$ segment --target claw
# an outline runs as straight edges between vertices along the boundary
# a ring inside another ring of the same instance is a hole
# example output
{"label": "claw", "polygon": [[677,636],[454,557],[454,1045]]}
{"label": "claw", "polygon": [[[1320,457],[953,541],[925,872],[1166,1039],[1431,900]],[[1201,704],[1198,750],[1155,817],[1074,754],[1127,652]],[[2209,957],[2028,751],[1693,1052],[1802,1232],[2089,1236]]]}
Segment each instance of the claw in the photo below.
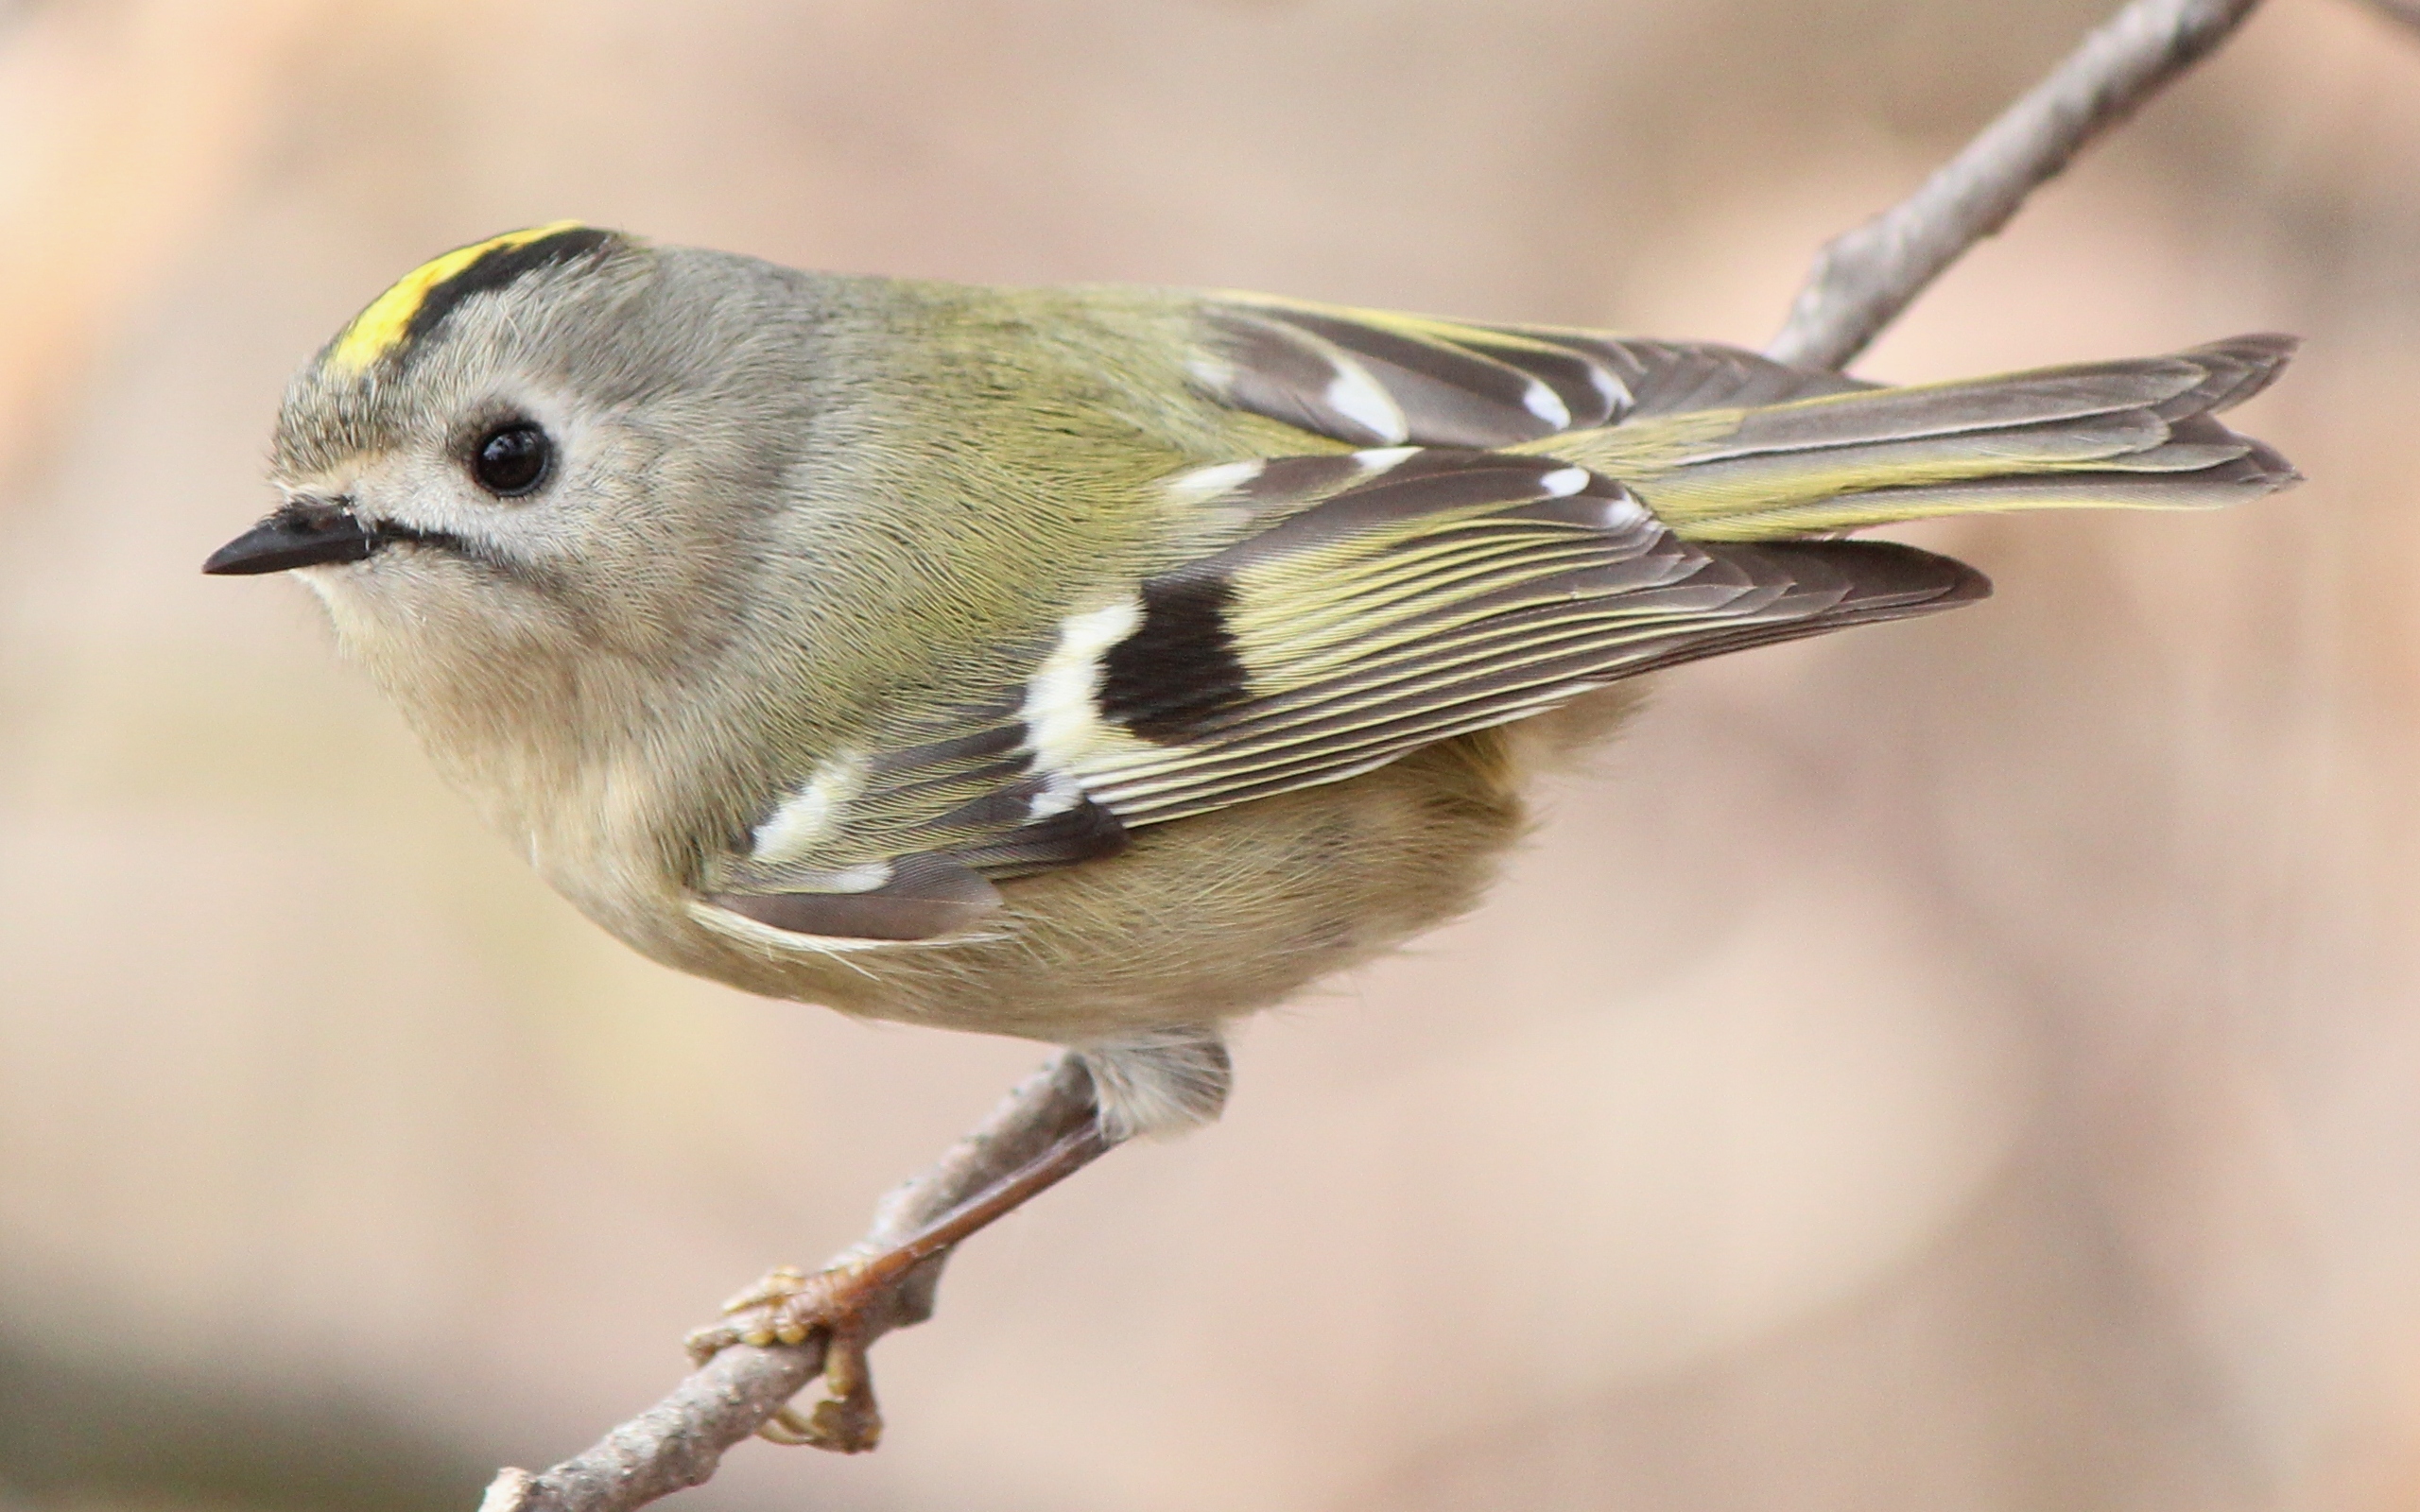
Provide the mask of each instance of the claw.
{"label": "claw", "polygon": [[784,1447],[819,1447],[820,1440],[815,1424],[793,1405],[786,1404],[769,1419],[756,1430],[756,1436]]}
{"label": "claw", "polygon": [[809,1441],[816,1447],[845,1453],[864,1452],[877,1448],[884,1426],[873,1389],[865,1339],[858,1333],[835,1332],[827,1341],[823,1383],[828,1396],[816,1403],[808,1416]]}
{"label": "claw", "polygon": [[826,1396],[805,1412],[787,1404],[757,1431],[768,1441],[856,1454],[877,1447],[883,1424],[873,1393],[867,1353],[870,1334],[863,1314],[874,1295],[863,1265],[845,1263],[811,1276],[793,1266],[778,1267],[724,1303],[724,1320],[691,1332],[684,1341],[693,1362],[700,1366],[732,1344],[797,1346],[821,1333],[825,1342],[821,1380]]}
{"label": "claw", "polygon": [[786,1404],[756,1431],[758,1435],[773,1443],[794,1447],[812,1447],[841,1453],[868,1452],[878,1446],[884,1424],[873,1394],[864,1338],[856,1332],[835,1331],[827,1338],[824,1371],[821,1379],[826,1395],[804,1414],[795,1404]]}
{"label": "claw", "polygon": [[807,1277],[799,1267],[782,1264],[725,1301],[719,1310],[727,1316],[786,1300],[804,1289]]}
{"label": "claw", "polygon": [[762,1424],[759,1435],[776,1443],[806,1445],[852,1454],[875,1448],[884,1431],[865,1352],[873,1341],[890,1329],[923,1321],[928,1314],[941,1263],[956,1245],[1106,1152],[1115,1142],[1104,1136],[1095,1113],[1083,1109],[1082,1116],[1011,1173],[989,1182],[904,1238],[862,1246],[840,1262],[811,1275],[790,1266],[777,1268],[726,1302],[720,1321],[692,1332],[683,1342],[693,1361],[701,1366],[734,1344],[799,1346],[821,1338],[823,1397],[805,1411],[786,1404]]}

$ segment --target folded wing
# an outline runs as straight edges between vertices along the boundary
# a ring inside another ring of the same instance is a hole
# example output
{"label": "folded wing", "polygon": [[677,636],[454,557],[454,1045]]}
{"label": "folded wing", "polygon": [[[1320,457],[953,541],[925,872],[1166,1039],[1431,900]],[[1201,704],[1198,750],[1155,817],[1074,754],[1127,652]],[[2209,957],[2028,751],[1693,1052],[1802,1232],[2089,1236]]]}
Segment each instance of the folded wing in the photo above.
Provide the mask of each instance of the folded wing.
{"label": "folded wing", "polygon": [[1023,684],[923,737],[828,759],[758,825],[750,853],[729,857],[711,881],[717,905],[783,931],[845,938],[922,938],[977,927],[998,899],[993,882],[1115,852],[1133,830],[1366,772],[1427,743],[1534,714],[1625,677],[1719,652],[1949,607],[1987,592],[1981,576],[1952,560],[1891,543],[1835,541],[1707,546],[1681,539],[1617,483],[1555,459],[1469,449],[1397,447],[1207,469],[1169,481],[1176,495],[1205,507],[1243,507],[1277,523],[1236,545],[1067,616],[1051,644],[1032,648]]}

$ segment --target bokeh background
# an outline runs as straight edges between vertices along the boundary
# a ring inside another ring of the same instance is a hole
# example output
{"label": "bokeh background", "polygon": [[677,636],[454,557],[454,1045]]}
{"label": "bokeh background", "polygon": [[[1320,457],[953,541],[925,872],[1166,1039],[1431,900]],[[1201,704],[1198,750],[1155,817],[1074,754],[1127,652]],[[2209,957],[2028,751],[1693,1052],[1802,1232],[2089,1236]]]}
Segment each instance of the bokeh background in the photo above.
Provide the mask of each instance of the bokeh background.
{"label": "bokeh background", "polygon": [[[936,1320],[877,1351],[890,1441],[866,1460],[745,1446],[688,1508],[1459,1512],[1462,1509],[2396,1508],[2420,1503],[2420,34],[2347,0],[2273,0],[2221,57],[2096,151],[1925,299],[1860,368],[1903,380],[2161,349],[2260,327],[2310,338],[2289,380],[2242,415],[2311,475],[2301,491],[2222,516],[1979,520],[1909,533],[1992,571],[2001,593],[1980,609],[1687,668],[1625,739],[1547,798],[1550,818],[1484,912],[1244,1033],[1235,1105],[1215,1131],[1119,1154],[959,1257]],[[984,280],[1184,282],[1754,344],[1771,334],[1818,244],[1893,199],[2105,12],[2100,0],[1979,7],[1940,0],[21,0],[0,7],[0,1509],[467,1509],[493,1465],[550,1463],[671,1383],[681,1332],[771,1262],[818,1260],[1038,1057],[1032,1046],[850,1022],[668,975],[588,927],[474,825],[287,583],[202,579],[199,558],[268,507],[258,463],[283,379],[355,308],[426,254],[504,228],[572,215],[812,266]]]}

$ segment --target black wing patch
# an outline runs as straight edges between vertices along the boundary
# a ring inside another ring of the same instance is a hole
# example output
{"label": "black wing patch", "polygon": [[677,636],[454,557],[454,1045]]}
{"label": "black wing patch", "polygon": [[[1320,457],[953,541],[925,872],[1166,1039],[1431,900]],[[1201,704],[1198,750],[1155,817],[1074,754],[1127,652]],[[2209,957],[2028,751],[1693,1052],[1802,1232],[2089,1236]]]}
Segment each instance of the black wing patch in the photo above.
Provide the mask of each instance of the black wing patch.
{"label": "black wing patch", "polygon": [[1230,630],[1234,586],[1224,576],[1209,573],[1166,576],[1145,583],[1141,595],[1141,626],[1112,646],[1104,658],[1098,699],[1100,715],[1148,740],[1177,740],[1191,725],[1241,704],[1249,696],[1249,677]]}

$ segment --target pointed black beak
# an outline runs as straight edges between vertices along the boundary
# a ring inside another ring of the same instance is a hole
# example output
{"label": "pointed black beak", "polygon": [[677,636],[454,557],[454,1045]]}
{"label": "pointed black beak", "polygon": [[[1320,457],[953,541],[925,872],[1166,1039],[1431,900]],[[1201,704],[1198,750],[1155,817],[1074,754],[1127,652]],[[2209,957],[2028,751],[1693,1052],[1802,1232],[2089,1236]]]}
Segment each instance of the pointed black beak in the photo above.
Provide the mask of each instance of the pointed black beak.
{"label": "pointed black beak", "polygon": [[371,556],[384,541],[344,505],[300,497],[289,502],[248,532],[216,550],[205,562],[201,571],[211,575],[251,575],[281,572],[302,567],[359,561]]}

